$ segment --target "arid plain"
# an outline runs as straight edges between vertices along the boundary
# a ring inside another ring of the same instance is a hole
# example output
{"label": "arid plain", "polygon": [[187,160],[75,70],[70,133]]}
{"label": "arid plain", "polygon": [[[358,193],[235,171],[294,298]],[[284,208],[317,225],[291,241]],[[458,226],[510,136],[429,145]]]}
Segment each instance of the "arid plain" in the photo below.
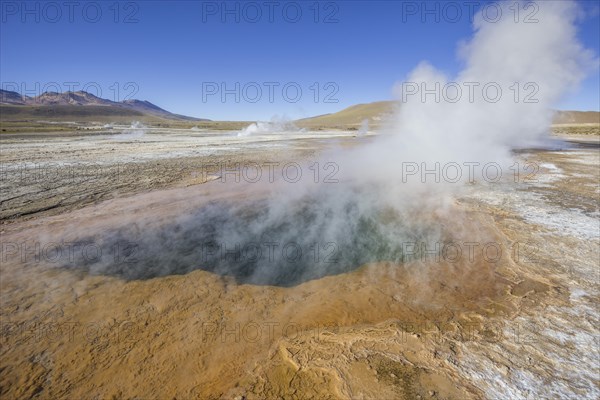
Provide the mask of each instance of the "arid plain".
{"label": "arid plain", "polygon": [[[600,162],[598,125],[554,125],[556,144],[552,150],[524,149],[514,154],[515,160],[537,166],[535,173],[490,184],[475,183],[436,215],[422,216],[433,226],[441,227],[447,243],[476,243],[472,257],[421,257],[400,263],[379,261],[343,266],[321,276],[288,284],[248,281],[243,273],[225,273],[181,256],[182,264],[145,276],[138,271],[155,258],[182,253],[166,236],[182,237],[223,222],[202,220],[206,208],[257,200],[274,190],[293,190],[294,186],[274,175],[276,182],[251,183],[223,169],[267,163],[280,166],[292,162],[308,166],[334,148],[352,149],[376,138],[374,133],[318,127],[276,134],[244,136],[201,128],[115,128],[88,133],[72,132],[2,134],[2,225],[0,393],[7,398],[360,398],[451,399],[543,396],[594,397],[600,393],[597,376],[598,272],[599,247],[598,208]],[[491,258],[479,248],[492,242],[497,255]],[[97,252],[82,257],[83,248]]]}

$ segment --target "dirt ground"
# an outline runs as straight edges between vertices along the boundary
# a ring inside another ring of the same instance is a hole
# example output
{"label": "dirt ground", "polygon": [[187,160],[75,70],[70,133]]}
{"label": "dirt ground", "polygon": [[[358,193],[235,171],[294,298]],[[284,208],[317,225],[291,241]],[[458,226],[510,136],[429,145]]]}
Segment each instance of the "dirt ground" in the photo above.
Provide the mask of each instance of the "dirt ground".
{"label": "dirt ground", "polygon": [[[214,399],[310,398],[397,399],[597,398],[600,394],[598,339],[598,321],[600,240],[599,211],[600,154],[598,136],[568,136],[571,146],[552,151],[522,151],[516,159],[539,166],[535,179],[472,188],[438,216],[448,226],[461,220],[461,229],[454,229],[452,240],[463,243],[476,239],[498,245],[501,255],[492,261],[481,252],[455,262],[425,258],[400,264],[379,262],[289,287],[247,284],[201,269],[180,275],[128,280],[109,274],[95,274],[63,267],[64,245],[111,231],[115,226],[139,223],[138,230],[152,229],[206,204],[262,195],[264,186],[221,182],[222,166],[315,161],[328,147],[361,145],[353,133],[336,133],[318,138],[302,136],[292,140],[241,144],[234,139],[219,148],[207,134],[191,138],[186,133],[165,145],[164,136],[158,133],[123,141],[76,137],[2,137],[2,213],[2,259],[0,289],[0,394],[3,398]],[[193,146],[200,136],[209,144]],[[56,243],[61,243],[62,253],[57,256]]]}

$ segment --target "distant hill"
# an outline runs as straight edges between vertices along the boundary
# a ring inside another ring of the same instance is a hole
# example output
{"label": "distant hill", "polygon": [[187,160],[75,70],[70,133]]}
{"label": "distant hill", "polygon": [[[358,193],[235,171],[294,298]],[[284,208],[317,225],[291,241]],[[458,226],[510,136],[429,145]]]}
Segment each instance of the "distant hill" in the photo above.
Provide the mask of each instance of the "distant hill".
{"label": "distant hill", "polygon": [[126,100],[122,102],[123,106],[124,106],[133,110],[143,112],[145,113],[163,117],[169,119],[173,118],[178,119],[189,121],[210,121],[207,119],[200,119],[192,117],[182,115],[178,114],[174,114],[163,109],[147,101],[133,99],[131,100]]}
{"label": "distant hill", "polygon": [[[234,122],[214,121],[175,114],[161,108],[150,102],[134,99],[117,102],[101,98],[84,91],[58,93],[54,92],[47,92],[35,97],[24,96],[12,91],[0,90],[0,120],[7,131],[17,129],[22,130],[34,126],[42,130],[50,124],[93,123],[130,123],[135,120],[145,123],[161,126],[199,126],[214,127],[218,129],[238,129],[231,127],[244,126],[242,121]],[[354,105],[337,112],[293,121],[298,127],[312,129],[360,129],[366,119],[370,128],[375,128],[402,106],[396,101],[379,101],[370,103]],[[600,113],[591,111],[556,111],[554,124],[600,124]]]}
{"label": "distant hill", "polygon": [[[308,118],[300,119],[294,122],[300,127],[313,128],[319,127],[324,128],[356,129],[361,126],[364,120],[368,120],[370,126],[376,126],[387,117],[393,114],[394,110],[401,106],[398,102],[390,101],[379,101],[370,103],[354,105],[335,113],[327,114]],[[556,111],[553,124],[589,124],[591,123],[600,124],[600,112],[588,111]]]}
{"label": "distant hill", "polygon": [[600,124],[600,112],[590,111],[557,111],[554,120],[554,124],[586,124],[591,123]]}
{"label": "distant hill", "polygon": [[0,89],[0,104],[5,104],[24,105],[26,104],[26,100],[27,98],[16,92],[3,90]]}
{"label": "distant hill", "polygon": [[135,99],[116,102],[98,97],[90,93],[83,91],[58,93],[54,92],[46,92],[34,97],[25,96],[12,91],[0,90],[0,116],[3,121],[17,120],[22,121],[42,119],[54,121],[74,120],[79,123],[91,120],[97,120],[111,122],[110,118],[116,117],[146,119],[160,119],[180,121],[210,121],[206,119],[195,118],[172,113],[149,102]]}
{"label": "distant hill", "polygon": [[[43,106],[66,105],[78,105],[82,106],[95,105],[114,105],[112,101],[100,98],[87,92],[81,91],[76,92],[66,92],[62,93],[52,92],[47,92],[35,97],[22,96],[24,106],[25,105]],[[9,95],[14,98],[14,91]]]}
{"label": "distant hill", "polygon": [[369,103],[353,105],[338,112],[297,120],[294,123],[301,127],[312,128],[318,127],[341,128],[357,128],[361,126],[364,120],[368,120],[370,125],[378,125],[383,119],[392,114],[397,106],[397,103],[392,101],[381,101]]}

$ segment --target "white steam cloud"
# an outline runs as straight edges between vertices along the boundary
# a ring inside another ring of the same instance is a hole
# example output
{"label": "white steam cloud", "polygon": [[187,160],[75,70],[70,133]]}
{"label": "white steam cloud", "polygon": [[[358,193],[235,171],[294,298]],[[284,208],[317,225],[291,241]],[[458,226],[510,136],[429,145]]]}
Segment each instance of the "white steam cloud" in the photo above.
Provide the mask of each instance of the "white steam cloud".
{"label": "white steam cloud", "polygon": [[[497,22],[486,21],[481,14],[476,14],[473,38],[460,46],[459,53],[466,66],[457,76],[451,79],[427,63],[420,64],[406,80],[432,89],[436,85],[447,88],[447,97],[437,101],[433,95],[427,95],[423,103],[421,89],[418,96],[407,96],[399,86],[399,94],[408,100],[402,104],[395,128],[398,134],[394,151],[405,149],[414,157],[414,151],[423,160],[454,161],[496,161],[508,156],[510,149],[537,144],[547,136],[552,117],[552,110],[566,92],[575,89],[588,72],[598,64],[591,51],[584,49],[577,39],[575,23],[579,13],[577,3],[570,1],[550,1],[538,2],[539,10],[532,19],[521,18],[515,23],[514,8],[524,10],[527,2],[498,2],[503,17]],[[457,85],[462,91],[458,101],[454,102]],[[497,96],[497,87],[502,91]],[[468,94],[471,86],[473,95]]]}
{"label": "white steam cloud", "polygon": [[127,140],[139,138],[145,135],[147,131],[147,126],[138,121],[133,121],[129,127],[123,130],[120,134],[112,136],[111,139],[116,140]]}
{"label": "white steam cloud", "polygon": [[[318,184],[306,177],[295,184],[284,184],[274,189],[269,198],[258,201],[241,201],[230,204],[211,204],[159,231],[141,229],[145,236],[129,239],[145,249],[142,253],[148,257],[138,264],[140,268],[96,265],[89,268],[95,272],[118,274],[132,279],[187,272],[196,268],[206,268],[218,273],[234,275],[244,282],[287,285],[354,268],[369,262],[382,261],[403,262],[403,243],[423,241],[430,243],[441,242],[450,234],[469,233],[464,221],[447,212],[457,191],[468,178],[465,174],[455,182],[414,179],[403,181],[405,162],[420,169],[423,162],[430,171],[435,165],[496,162],[504,168],[511,164],[511,149],[543,142],[549,130],[553,108],[563,95],[577,85],[598,61],[577,41],[575,24],[578,14],[577,3],[566,1],[540,1],[535,23],[515,22],[510,7],[513,1],[499,4],[505,17],[494,23],[478,18],[474,21],[474,37],[459,47],[465,67],[456,77],[450,78],[426,63],[418,65],[398,91],[403,100],[393,125],[371,142],[363,143],[352,150],[342,149],[324,155],[317,167],[322,174]],[[253,249],[266,243],[294,243],[294,248],[302,248],[304,256],[292,265],[280,260],[247,259],[240,261],[215,257],[206,260],[201,246],[208,241],[232,249],[250,244]],[[406,93],[425,84],[427,89],[447,86],[454,81],[462,88],[462,95],[454,101]],[[324,248],[333,242],[337,263],[316,263],[310,250],[316,245]],[[285,130],[287,126],[273,122],[269,124],[254,124],[242,131],[242,135]],[[500,88],[503,93],[498,98],[491,88],[487,100],[482,94],[482,88],[488,83]],[[326,171],[338,170],[334,177],[339,183],[323,182]],[[465,84],[477,85],[472,99]],[[128,230],[115,235],[116,240],[129,237]],[[511,88],[516,84],[520,89],[517,98]],[[525,102],[525,95],[530,95],[535,102]]]}
{"label": "white steam cloud", "polygon": [[254,135],[265,134],[272,134],[303,131],[299,128],[290,120],[288,118],[275,116],[269,121],[258,121],[250,125],[239,132],[238,132],[237,136],[241,137]]}

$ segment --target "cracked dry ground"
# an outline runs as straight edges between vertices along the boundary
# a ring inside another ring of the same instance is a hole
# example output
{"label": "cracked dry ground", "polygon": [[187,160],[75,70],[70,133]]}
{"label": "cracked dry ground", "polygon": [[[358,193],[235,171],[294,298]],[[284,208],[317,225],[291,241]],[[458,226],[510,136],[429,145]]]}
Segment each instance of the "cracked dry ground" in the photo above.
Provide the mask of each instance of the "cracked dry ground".
{"label": "cracked dry ground", "polygon": [[[599,393],[597,331],[599,237],[585,228],[598,223],[598,144],[562,152],[538,151],[517,156],[540,164],[542,182],[475,188],[439,217],[456,228],[454,240],[467,241],[474,236],[501,244],[503,257],[493,263],[479,257],[459,263],[424,261],[403,264],[373,263],[347,272],[287,287],[248,285],[202,270],[154,279],[125,281],[114,276],[91,275],[42,263],[2,262],[0,308],[3,325],[0,352],[0,392],[3,398],[342,398],[459,399],[555,397],[596,398]],[[159,224],[210,199],[243,196],[210,182],[202,185],[176,185],[120,195],[112,192],[107,201],[17,219],[3,225],[3,243],[18,243],[40,237],[71,240],[76,234],[102,232],[119,223],[123,215]]]}

